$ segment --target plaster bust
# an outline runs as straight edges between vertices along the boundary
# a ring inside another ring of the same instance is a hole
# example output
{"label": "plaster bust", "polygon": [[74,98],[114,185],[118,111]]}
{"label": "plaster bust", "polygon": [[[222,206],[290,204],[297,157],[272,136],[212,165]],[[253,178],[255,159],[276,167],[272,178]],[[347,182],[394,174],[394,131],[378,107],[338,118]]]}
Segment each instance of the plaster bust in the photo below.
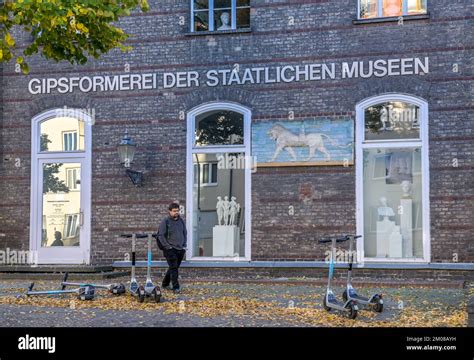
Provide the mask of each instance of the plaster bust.
{"label": "plaster bust", "polygon": [[231,30],[231,26],[229,24],[229,20],[230,20],[228,12],[223,12],[220,16],[221,23],[222,25],[216,30]]}
{"label": "plaster bust", "polygon": [[400,185],[403,193],[403,198],[410,198],[411,196],[412,189],[412,185],[410,181],[406,180],[403,180]]}
{"label": "plaster bust", "polygon": [[386,197],[381,197],[379,200],[381,205],[382,206],[378,207],[378,215],[381,217],[385,217],[383,218],[388,219],[388,217],[395,216],[395,214],[392,208],[388,206]]}

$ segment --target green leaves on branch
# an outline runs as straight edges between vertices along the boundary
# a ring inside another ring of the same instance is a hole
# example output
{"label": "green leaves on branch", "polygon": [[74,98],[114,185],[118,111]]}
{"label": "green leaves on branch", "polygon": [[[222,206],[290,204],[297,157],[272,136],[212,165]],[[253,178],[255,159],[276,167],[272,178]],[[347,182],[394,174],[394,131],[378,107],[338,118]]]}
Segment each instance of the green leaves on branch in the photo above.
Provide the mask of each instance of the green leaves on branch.
{"label": "green leaves on branch", "polygon": [[[97,58],[115,48],[128,52],[132,47],[123,45],[128,36],[123,30],[116,26],[116,22],[122,17],[130,15],[131,11],[138,8],[145,12],[149,10],[149,6],[146,0],[3,0],[0,6],[0,62],[8,62],[15,58],[18,65],[24,73],[28,73],[28,66],[25,58],[39,52],[44,57],[58,62],[66,59],[72,64],[86,64],[88,57]],[[26,41],[26,45],[21,54],[17,54],[19,50],[11,31],[13,27],[19,27],[30,35],[30,39]]]}

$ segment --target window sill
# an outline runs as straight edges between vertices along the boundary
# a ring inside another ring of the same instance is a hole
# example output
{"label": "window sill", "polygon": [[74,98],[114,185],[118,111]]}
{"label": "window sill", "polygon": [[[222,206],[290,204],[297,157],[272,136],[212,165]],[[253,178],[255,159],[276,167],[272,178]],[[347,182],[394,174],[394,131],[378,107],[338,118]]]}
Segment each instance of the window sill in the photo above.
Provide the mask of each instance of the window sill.
{"label": "window sill", "polygon": [[244,28],[246,29],[227,30],[203,31],[189,32],[184,35],[187,36],[207,36],[211,35],[212,36],[217,35],[236,34],[245,33],[249,33],[252,31],[251,28]]}
{"label": "window sill", "polygon": [[403,21],[420,20],[430,19],[430,15],[431,14],[427,13],[426,14],[406,15],[402,16],[390,17],[375,18],[365,19],[361,19],[353,20],[353,24],[355,25],[372,24],[377,23],[398,22],[400,18],[403,18]]}

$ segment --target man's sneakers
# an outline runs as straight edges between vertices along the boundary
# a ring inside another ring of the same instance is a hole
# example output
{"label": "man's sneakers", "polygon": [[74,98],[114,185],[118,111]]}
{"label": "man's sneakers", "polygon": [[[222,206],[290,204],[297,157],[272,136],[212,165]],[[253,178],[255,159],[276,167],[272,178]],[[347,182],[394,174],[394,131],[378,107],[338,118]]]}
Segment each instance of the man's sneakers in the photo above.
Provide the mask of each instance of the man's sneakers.
{"label": "man's sneakers", "polygon": [[176,294],[180,294],[181,293],[181,289],[180,288],[177,288],[173,289],[173,292]]}

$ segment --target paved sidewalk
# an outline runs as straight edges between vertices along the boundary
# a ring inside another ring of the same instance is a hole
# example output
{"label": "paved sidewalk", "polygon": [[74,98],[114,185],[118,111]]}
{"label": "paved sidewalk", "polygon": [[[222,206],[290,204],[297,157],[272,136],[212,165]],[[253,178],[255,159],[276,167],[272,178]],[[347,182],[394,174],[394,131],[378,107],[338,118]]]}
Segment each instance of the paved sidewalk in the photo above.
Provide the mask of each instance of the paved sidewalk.
{"label": "paved sidewalk", "polygon": [[[72,295],[64,295],[60,297],[25,297],[24,294],[29,283],[22,280],[2,280],[0,284],[0,326],[5,327],[77,326],[82,327],[122,326],[192,327],[213,326],[237,327],[248,326],[260,327],[317,326],[354,326],[358,327],[387,326],[449,326],[462,327],[467,325],[467,316],[466,305],[469,297],[474,294],[473,289],[398,287],[362,288],[360,293],[380,292],[384,294],[385,308],[383,313],[375,313],[371,311],[360,311],[357,320],[351,320],[336,312],[329,313],[322,309],[322,298],[325,286],[280,284],[247,284],[192,282],[183,283],[183,292],[178,295],[163,290],[163,300],[159,304],[149,301],[141,304],[130,295],[112,296],[104,290],[99,290],[99,295],[92,301],[79,301]],[[55,281],[38,281],[35,285],[35,289],[57,289],[59,282]],[[343,289],[339,287],[336,294],[341,293]]]}

